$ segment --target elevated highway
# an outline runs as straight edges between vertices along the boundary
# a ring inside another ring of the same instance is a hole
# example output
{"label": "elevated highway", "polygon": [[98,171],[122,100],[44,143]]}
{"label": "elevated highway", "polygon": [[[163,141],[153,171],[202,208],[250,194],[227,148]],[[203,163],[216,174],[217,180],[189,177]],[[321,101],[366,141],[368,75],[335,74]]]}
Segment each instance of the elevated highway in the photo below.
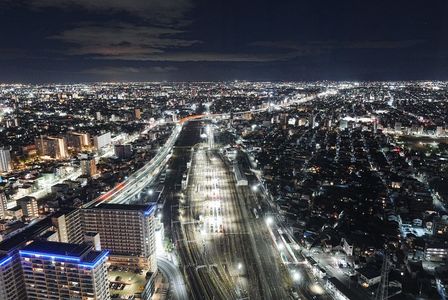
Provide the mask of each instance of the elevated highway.
{"label": "elevated highway", "polygon": [[[156,155],[144,166],[128,177],[125,181],[121,182],[109,191],[90,202],[85,206],[97,205],[104,202],[113,203],[122,203],[120,204],[131,203],[135,200],[139,193],[147,186],[153,183],[168,161],[174,146],[185,124],[190,121],[212,119],[230,119],[231,113],[226,113],[214,114],[209,113],[205,114],[191,115],[179,120],[176,124],[172,133],[164,145],[158,151]],[[233,115],[242,115],[248,113],[257,113],[266,111],[271,109],[284,108],[294,104],[301,104],[319,97],[326,96],[335,92],[333,91],[327,91],[316,95],[302,98],[297,96],[289,99],[278,104],[270,104],[265,107],[246,111],[234,112]]]}

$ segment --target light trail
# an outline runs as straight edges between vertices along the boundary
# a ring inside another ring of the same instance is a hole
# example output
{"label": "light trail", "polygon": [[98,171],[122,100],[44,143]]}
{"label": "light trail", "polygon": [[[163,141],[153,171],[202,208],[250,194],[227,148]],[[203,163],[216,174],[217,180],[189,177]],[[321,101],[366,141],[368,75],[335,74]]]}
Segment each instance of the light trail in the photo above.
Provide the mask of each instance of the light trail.
{"label": "light trail", "polygon": [[[86,204],[85,206],[89,206],[93,204],[97,205],[104,202],[115,203],[127,203],[131,202],[137,194],[141,192],[142,189],[152,183],[168,161],[170,157],[170,154],[182,130],[184,124],[190,121],[205,119],[226,118],[230,117],[230,113],[214,114],[207,113],[207,114],[190,115],[181,119],[177,122],[173,131],[167,141],[157,153],[155,157],[150,160],[146,165],[132,174],[124,181],[118,184],[113,188],[104,194]],[[314,96],[295,99],[293,97],[291,101],[287,101],[278,105],[281,107],[286,107],[292,104],[304,103],[319,97],[331,94],[331,92],[324,92]],[[255,113],[269,110],[272,106],[269,106],[258,109],[254,109],[246,111],[232,113],[233,115],[237,115],[249,113]]]}

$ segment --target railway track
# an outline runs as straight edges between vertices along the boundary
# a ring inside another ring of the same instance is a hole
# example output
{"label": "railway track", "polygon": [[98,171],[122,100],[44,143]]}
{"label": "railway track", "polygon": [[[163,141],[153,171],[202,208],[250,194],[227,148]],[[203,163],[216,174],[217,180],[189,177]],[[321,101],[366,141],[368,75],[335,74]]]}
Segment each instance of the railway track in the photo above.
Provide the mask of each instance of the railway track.
{"label": "railway track", "polygon": [[[222,158],[215,152],[206,152],[198,148],[192,156],[192,166],[190,172],[186,195],[188,209],[184,211],[183,221],[180,225],[179,236],[182,245],[179,249],[181,253],[181,259],[185,267],[185,273],[194,299],[240,299],[248,297],[250,299],[286,299],[276,297],[284,294],[279,292],[276,287],[272,287],[265,272],[271,268],[265,269],[263,265],[265,261],[260,258],[260,254],[253,236],[254,232],[253,224],[254,220],[248,213],[250,199],[236,186],[235,178]],[[211,227],[207,218],[217,220],[212,216],[213,206],[210,197],[219,202],[220,215],[224,232],[216,232],[217,222]],[[199,215],[203,216],[203,228],[199,229],[197,225]],[[256,228],[257,232],[263,234],[263,230]]]}

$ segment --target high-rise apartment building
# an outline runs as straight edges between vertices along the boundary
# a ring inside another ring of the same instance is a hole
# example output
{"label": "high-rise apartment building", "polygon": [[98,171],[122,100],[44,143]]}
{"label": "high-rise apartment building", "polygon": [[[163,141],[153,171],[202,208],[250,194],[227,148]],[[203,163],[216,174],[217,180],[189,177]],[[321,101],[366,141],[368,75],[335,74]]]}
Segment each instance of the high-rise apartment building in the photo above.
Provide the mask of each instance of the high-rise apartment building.
{"label": "high-rise apartment building", "polygon": [[0,219],[4,219],[7,215],[7,198],[4,192],[2,191],[0,191]]}
{"label": "high-rise apartment building", "polygon": [[95,149],[99,150],[108,145],[111,143],[111,134],[110,132],[106,132],[106,133],[96,136],[93,137],[93,140]]}
{"label": "high-rise apartment building", "polygon": [[66,136],[67,140],[67,146],[72,149],[76,151],[81,151],[85,148],[90,146],[90,141],[89,134],[85,133],[72,132],[68,132]]}
{"label": "high-rise apartment building", "polygon": [[12,171],[12,164],[11,160],[10,149],[8,148],[0,148],[0,173],[6,173]]}
{"label": "high-rise apartment building", "polygon": [[65,140],[63,138],[57,137],[41,136],[35,140],[36,145],[38,152],[39,156],[48,156],[55,159],[64,159],[69,157]]}
{"label": "high-rise apartment building", "polygon": [[39,217],[39,213],[37,199],[33,197],[27,196],[17,200],[17,204],[21,207],[23,214],[23,216],[31,218]]}
{"label": "high-rise apartment building", "polygon": [[0,299],[5,300],[27,300],[27,298],[19,251],[24,247],[32,240],[43,236],[53,229],[50,218],[46,218],[29,226],[25,229],[11,237],[0,242]]}
{"label": "high-rise apartment building", "polygon": [[97,174],[97,171],[95,159],[94,157],[88,157],[88,158],[80,160],[80,163],[82,175],[89,177],[91,177]]}
{"label": "high-rise apartment building", "polygon": [[9,300],[26,300],[26,295],[24,287],[23,277],[21,271],[21,266],[17,259],[15,263],[13,255],[3,254],[0,257],[0,299]]}
{"label": "high-rise apartment building", "polygon": [[70,243],[74,243],[78,244],[82,243],[84,239],[81,224],[80,213],[80,209],[71,209],[67,211],[59,211],[51,216],[51,220],[54,227],[56,227],[60,243],[61,242]]}
{"label": "high-rise apartment building", "polygon": [[108,255],[108,251],[94,251],[91,246],[86,244],[76,244],[42,241],[34,241],[19,251],[26,291],[27,299],[33,300],[62,299],[78,299],[105,300],[110,299],[109,284],[106,263]]}
{"label": "high-rise apartment building", "polygon": [[154,271],[157,269],[155,258],[155,219],[154,214],[156,209],[156,205],[132,205],[103,203],[95,205],[82,209],[81,216],[83,229],[83,233],[98,233],[100,237],[101,247],[111,252],[110,259],[111,263],[140,266]]}
{"label": "high-rise apartment building", "polygon": [[114,145],[114,150],[115,156],[116,156],[121,159],[127,159],[131,157],[132,157],[133,152],[132,149],[132,145],[130,144],[117,144],[119,145]]}

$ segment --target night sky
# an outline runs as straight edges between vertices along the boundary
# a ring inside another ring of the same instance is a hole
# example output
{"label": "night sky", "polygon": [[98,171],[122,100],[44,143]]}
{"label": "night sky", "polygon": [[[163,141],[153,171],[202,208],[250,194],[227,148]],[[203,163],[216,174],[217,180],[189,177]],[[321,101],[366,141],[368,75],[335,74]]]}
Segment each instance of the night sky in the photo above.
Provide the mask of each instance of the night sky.
{"label": "night sky", "polygon": [[407,80],[448,79],[448,0],[434,1],[395,0],[381,1],[354,0],[350,1],[283,0],[57,0],[0,0],[0,82],[59,82],[64,83],[98,81],[156,81],[269,80],[273,81],[294,80],[306,81],[317,80]]}

